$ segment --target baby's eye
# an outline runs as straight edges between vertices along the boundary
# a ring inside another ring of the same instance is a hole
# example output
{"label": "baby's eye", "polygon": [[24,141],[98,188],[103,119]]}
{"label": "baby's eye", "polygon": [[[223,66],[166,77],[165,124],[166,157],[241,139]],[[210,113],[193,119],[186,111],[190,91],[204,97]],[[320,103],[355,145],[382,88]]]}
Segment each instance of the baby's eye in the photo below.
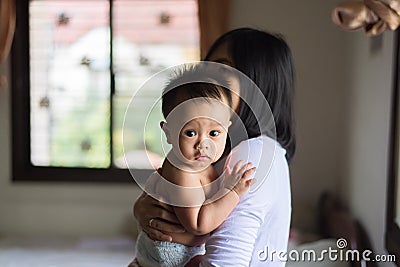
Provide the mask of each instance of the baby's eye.
{"label": "baby's eye", "polygon": [[208,134],[213,137],[215,137],[219,135],[221,133],[219,131],[215,130],[212,131]]}
{"label": "baby's eye", "polygon": [[186,136],[190,137],[194,137],[196,134],[197,133],[193,130],[186,130],[185,133]]}

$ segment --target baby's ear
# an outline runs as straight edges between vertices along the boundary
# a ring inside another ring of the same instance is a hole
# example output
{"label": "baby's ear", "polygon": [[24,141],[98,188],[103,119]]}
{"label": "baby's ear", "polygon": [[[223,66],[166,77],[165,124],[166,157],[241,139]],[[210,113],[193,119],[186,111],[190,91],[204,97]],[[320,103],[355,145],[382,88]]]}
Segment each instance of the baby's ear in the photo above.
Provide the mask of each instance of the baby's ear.
{"label": "baby's ear", "polygon": [[230,120],[228,124],[228,128],[232,125],[232,121]]}
{"label": "baby's ear", "polygon": [[166,136],[167,142],[168,144],[172,144],[171,141],[171,136],[169,128],[167,122],[161,121],[160,124],[161,129],[163,130]]}

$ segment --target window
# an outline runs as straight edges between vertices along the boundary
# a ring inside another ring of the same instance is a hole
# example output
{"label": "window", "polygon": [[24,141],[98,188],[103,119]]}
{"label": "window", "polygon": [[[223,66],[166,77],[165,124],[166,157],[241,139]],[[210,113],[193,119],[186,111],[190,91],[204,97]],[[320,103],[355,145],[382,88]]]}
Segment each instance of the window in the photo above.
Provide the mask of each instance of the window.
{"label": "window", "polygon": [[[133,93],[150,76],[167,67],[185,62],[199,60],[199,31],[196,0],[25,0],[17,2],[17,25],[12,52],[13,108],[13,180],[95,181],[133,181],[125,167],[122,143],[122,127],[125,110]],[[150,145],[152,162],[157,166],[163,159],[159,125],[163,115],[159,112],[150,117],[149,127],[145,135],[140,127],[129,127],[123,134],[128,137],[130,150],[126,154],[129,161],[146,176],[152,167],[141,161],[147,155],[139,140],[145,139]],[[138,95],[143,103],[157,100],[161,94],[161,88],[154,88]],[[141,107],[137,105],[137,116],[141,118]],[[126,122],[135,125],[135,120]]]}

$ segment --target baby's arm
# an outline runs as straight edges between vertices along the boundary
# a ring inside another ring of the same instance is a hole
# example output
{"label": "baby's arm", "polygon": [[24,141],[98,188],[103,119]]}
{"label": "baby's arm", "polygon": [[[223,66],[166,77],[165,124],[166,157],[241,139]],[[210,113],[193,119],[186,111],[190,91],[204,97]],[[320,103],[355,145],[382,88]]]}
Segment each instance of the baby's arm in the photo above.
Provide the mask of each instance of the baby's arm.
{"label": "baby's arm", "polygon": [[[228,178],[239,177],[238,182],[231,188],[224,188],[217,192],[221,197],[210,203],[202,205],[206,200],[203,190],[184,191],[189,189],[178,190],[181,198],[189,198],[198,200],[199,205],[194,207],[180,207],[174,206],[174,212],[185,229],[189,232],[195,235],[203,235],[209,233],[218,227],[223,222],[236,206],[239,202],[241,196],[246,192],[247,192],[253,182],[253,179],[249,179],[250,175],[256,170],[253,168],[249,169],[250,164],[246,164],[242,166],[242,162],[238,162],[233,169],[232,172],[228,172]],[[183,172],[175,168],[172,168],[164,173],[163,169],[163,177],[179,186],[203,188],[198,175],[193,174],[188,174],[187,172]]]}

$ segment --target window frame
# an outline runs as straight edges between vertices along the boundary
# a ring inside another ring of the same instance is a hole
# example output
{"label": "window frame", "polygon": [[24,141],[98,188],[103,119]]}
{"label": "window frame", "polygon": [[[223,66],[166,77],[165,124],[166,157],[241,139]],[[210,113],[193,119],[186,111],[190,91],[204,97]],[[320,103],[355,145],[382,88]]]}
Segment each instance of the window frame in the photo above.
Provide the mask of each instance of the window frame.
{"label": "window frame", "polygon": [[399,75],[400,67],[400,29],[397,29],[394,35],[394,45],[393,80],[392,94],[391,117],[390,128],[388,165],[387,188],[386,211],[385,245],[388,252],[395,255],[396,259],[395,264],[400,267],[400,226],[396,221],[396,216],[400,216],[396,213],[397,205],[399,205],[400,193],[397,189],[400,181],[400,177],[398,177],[398,173],[400,158],[400,126],[398,122],[398,119],[400,115],[400,73]]}
{"label": "window frame", "polygon": [[[34,166],[31,161],[30,128],[31,123],[30,108],[30,69],[29,64],[30,60],[29,47],[29,0],[16,0],[16,25],[11,52],[11,102],[12,110],[11,114],[12,144],[12,182],[19,182],[27,181],[32,182],[47,181],[56,182],[94,182],[117,183],[129,183],[136,184],[128,169],[121,169],[113,166],[112,161],[113,152],[112,141],[112,127],[110,127],[110,151],[111,163],[108,168],[63,167],[39,166]],[[113,95],[115,91],[115,84],[112,66],[112,38],[110,38],[111,43],[110,62],[110,109],[112,110]],[[148,177],[154,170],[137,169],[134,174],[143,177]],[[112,35],[112,0],[109,0],[110,6],[110,35]],[[110,125],[113,125],[113,116],[111,111]]]}

